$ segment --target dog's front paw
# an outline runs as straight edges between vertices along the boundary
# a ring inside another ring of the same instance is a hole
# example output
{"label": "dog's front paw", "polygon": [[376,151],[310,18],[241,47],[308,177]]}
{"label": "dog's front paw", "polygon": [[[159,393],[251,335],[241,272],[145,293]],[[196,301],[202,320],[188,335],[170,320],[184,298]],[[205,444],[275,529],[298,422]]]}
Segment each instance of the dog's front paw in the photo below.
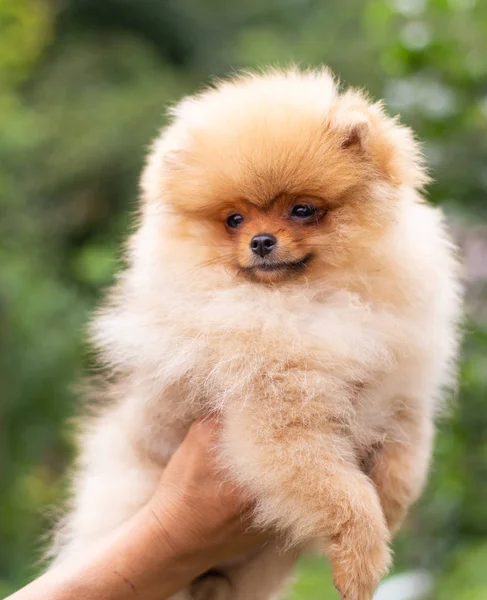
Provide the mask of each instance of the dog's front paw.
{"label": "dog's front paw", "polygon": [[192,582],[190,586],[190,591],[192,600],[225,600],[230,597],[231,589],[231,584],[224,572],[217,569],[211,569],[204,573]]}
{"label": "dog's front paw", "polygon": [[390,562],[390,555],[388,547],[384,546],[383,548],[377,549],[371,555],[365,556],[354,556],[350,561],[348,569],[341,565],[333,567],[333,578],[334,584],[342,600],[372,600],[375,591],[382,577],[387,573]]}
{"label": "dog's front paw", "polygon": [[377,510],[377,514],[369,514],[367,520],[364,522],[365,515],[354,518],[345,524],[340,532],[331,539],[328,546],[328,555],[332,564],[334,584],[343,600],[372,600],[373,595],[381,579],[388,571],[391,560],[391,554],[389,546],[389,533],[381,512]]}

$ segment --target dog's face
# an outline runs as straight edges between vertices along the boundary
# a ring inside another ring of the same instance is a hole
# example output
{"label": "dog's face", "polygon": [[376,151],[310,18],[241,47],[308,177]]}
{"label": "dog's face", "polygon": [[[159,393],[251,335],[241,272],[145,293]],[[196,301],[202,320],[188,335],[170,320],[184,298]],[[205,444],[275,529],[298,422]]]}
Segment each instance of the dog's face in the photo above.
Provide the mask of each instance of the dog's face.
{"label": "dog's face", "polygon": [[268,206],[260,207],[244,201],[235,204],[224,211],[225,235],[234,266],[244,275],[255,280],[276,282],[306,273],[312,260],[316,260],[320,253],[318,239],[323,228],[328,211],[326,204],[320,198],[305,195],[295,197],[283,194],[269,202]]}
{"label": "dog's face", "polygon": [[243,198],[208,205],[194,214],[191,210],[179,214],[183,237],[193,231],[194,252],[201,268],[217,266],[223,266],[239,277],[258,282],[275,284],[301,278],[320,277],[327,269],[353,261],[354,257],[363,254],[363,244],[371,244],[377,228],[377,218],[385,219],[385,214],[379,215],[379,210],[386,214],[388,206],[381,206],[381,199],[377,200],[378,205],[368,211],[375,214],[375,222],[368,222],[371,215],[363,214],[359,204],[365,200],[366,190],[355,189],[336,198],[303,193],[282,193],[264,203],[255,203]]}
{"label": "dog's face", "polygon": [[177,110],[176,122],[159,141],[146,169],[143,186],[149,206],[162,206],[170,225],[165,228],[163,243],[174,260],[195,270],[222,268],[240,278],[273,285],[292,280],[323,278],[329,270],[362,264],[365,256],[373,254],[376,241],[394,220],[396,188],[402,185],[420,185],[424,178],[409,131],[384,116],[380,107],[371,105],[356,92],[339,96],[330,75],[322,73],[314,76],[289,74],[230,82],[182,104]]}

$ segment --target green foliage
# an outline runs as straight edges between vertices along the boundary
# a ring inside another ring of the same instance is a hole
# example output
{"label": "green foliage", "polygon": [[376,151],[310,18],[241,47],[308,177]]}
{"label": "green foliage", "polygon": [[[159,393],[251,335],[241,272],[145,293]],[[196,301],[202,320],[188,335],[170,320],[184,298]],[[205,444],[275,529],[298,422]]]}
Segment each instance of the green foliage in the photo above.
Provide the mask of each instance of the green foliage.
{"label": "green foliage", "polygon": [[13,2],[6,0],[0,0],[0,71],[2,84],[15,84],[27,78],[49,39],[53,17],[48,5],[37,0],[17,0]]}
{"label": "green foliage", "polygon": [[331,580],[331,576],[323,558],[307,557],[300,561],[298,575],[289,595],[289,600],[336,600],[337,595]]}
{"label": "green foliage", "polygon": [[463,546],[456,550],[451,558],[448,562],[448,570],[438,587],[438,593],[437,600],[449,600],[454,597],[457,600],[484,600],[487,596],[487,573],[485,566],[487,563],[487,545],[484,541],[483,543],[471,544]]}
{"label": "green foliage", "polygon": [[[415,127],[424,144],[436,183],[429,189],[432,201],[443,204],[459,223],[476,224],[487,216],[487,3],[477,0],[348,0],[336,3],[313,0],[250,0],[242,4],[216,0],[66,0],[61,4],[40,0],[0,0],[0,351],[0,481],[0,596],[16,588],[34,574],[39,540],[48,523],[47,511],[63,491],[62,476],[71,453],[69,429],[62,424],[75,412],[73,384],[87,365],[84,326],[102,288],[110,282],[119,260],[120,248],[137,197],[137,180],[147,145],[165,120],[164,109],[211,78],[236,69],[273,64],[329,65],[347,82],[369,89],[375,97],[385,97],[390,110]],[[485,393],[487,387],[487,328],[485,313],[468,323],[459,397],[440,426],[435,464],[427,493],[409,519],[396,544],[397,569],[422,566],[432,569],[440,581],[434,599],[476,600],[487,596],[485,574],[487,525],[487,417]],[[290,598],[334,598],[334,591],[322,560],[307,560]],[[477,305],[484,301],[486,291],[475,287]]]}

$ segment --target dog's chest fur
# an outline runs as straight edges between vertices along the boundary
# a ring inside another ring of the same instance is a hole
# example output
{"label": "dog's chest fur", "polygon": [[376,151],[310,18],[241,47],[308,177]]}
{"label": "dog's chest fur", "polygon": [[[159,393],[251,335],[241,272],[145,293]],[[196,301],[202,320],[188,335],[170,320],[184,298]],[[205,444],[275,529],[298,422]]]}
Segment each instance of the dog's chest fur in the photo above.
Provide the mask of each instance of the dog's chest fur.
{"label": "dog's chest fur", "polygon": [[[282,405],[282,419],[298,412],[301,404],[312,402],[320,413],[339,419],[352,428],[355,422],[361,424],[353,433],[361,452],[378,442],[385,434],[395,406],[394,398],[407,393],[407,371],[420,363],[408,364],[407,356],[391,352],[391,332],[398,333],[383,313],[377,313],[350,294],[342,293],[320,298],[269,296],[241,304],[223,293],[195,314],[168,311],[164,318],[151,323],[146,317],[152,313],[146,311],[135,329],[120,342],[125,343],[125,359],[130,365],[129,392],[121,390],[125,398],[119,408],[131,437],[142,451],[158,461],[166,461],[183,438],[191,422],[208,411],[239,410],[244,403],[253,402],[264,414],[271,406]],[[334,390],[342,391],[344,386],[350,387],[349,404],[334,401]],[[378,354],[388,369],[380,374],[369,370],[369,364],[376,363]]]}

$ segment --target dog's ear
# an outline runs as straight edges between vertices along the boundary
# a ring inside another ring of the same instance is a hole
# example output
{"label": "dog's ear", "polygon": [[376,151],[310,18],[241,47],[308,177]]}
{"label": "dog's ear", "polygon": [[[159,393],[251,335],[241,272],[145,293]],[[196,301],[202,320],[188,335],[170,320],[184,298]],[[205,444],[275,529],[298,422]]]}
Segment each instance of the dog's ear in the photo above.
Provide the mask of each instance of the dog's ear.
{"label": "dog's ear", "polygon": [[331,126],[334,131],[341,148],[345,150],[357,150],[366,151],[371,133],[371,121],[368,109],[368,104],[361,95],[347,92],[338,98],[331,110]]}
{"label": "dog's ear", "polygon": [[392,183],[396,185],[406,184],[419,189],[429,181],[424,165],[424,162],[420,148],[410,129],[400,124],[397,118],[391,118],[385,112],[382,103],[371,103],[365,95],[358,91],[351,89],[338,97],[330,113],[331,126],[334,131],[337,142],[344,151],[354,151],[357,157],[370,160],[385,177]]}
{"label": "dog's ear", "polygon": [[356,121],[351,123],[345,127],[341,135],[341,147],[344,149],[354,148],[362,150],[366,150],[370,130],[370,126],[366,119],[360,116],[358,116]]}
{"label": "dog's ear", "polygon": [[187,148],[188,142],[186,132],[176,130],[173,124],[169,126],[161,130],[159,136],[153,143],[148,153],[146,160],[146,164],[142,174],[140,182],[141,194],[141,201],[145,203],[159,200],[163,181],[169,174],[178,172],[187,158]]}

